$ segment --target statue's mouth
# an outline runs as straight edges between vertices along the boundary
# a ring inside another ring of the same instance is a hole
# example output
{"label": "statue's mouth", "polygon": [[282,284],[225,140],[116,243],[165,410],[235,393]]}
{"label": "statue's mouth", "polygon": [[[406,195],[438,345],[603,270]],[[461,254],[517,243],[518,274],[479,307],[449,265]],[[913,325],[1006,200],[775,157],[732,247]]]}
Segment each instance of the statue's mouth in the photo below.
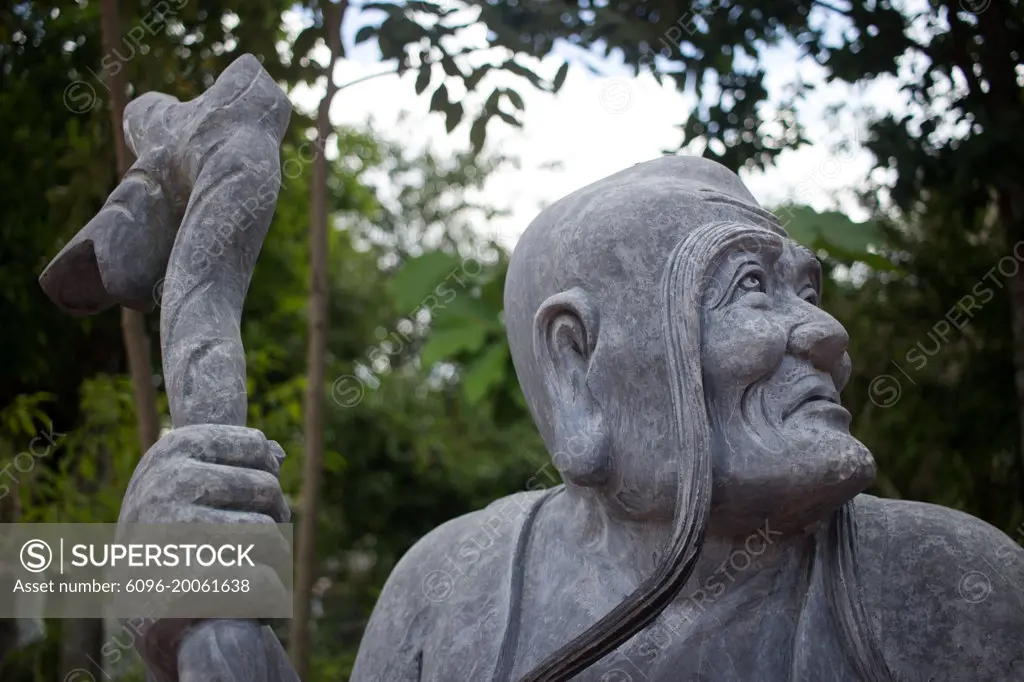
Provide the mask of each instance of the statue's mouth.
{"label": "statue's mouth", "polygon": [[784,421],[803,409],[811,407],[821,407],[847,412],[841,405],[838,393],[831,382],[815,377],[809,380],[805,380],[803,388],[798,394],[796,398],[783,413],[782,417]]}

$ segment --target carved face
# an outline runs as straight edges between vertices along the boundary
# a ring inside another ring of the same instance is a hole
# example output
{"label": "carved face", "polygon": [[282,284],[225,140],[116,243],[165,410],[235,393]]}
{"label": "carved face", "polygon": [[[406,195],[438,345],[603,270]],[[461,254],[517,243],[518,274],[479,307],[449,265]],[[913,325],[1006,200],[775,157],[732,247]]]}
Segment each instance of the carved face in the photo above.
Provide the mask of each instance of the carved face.
{"label": "carved face", "polygon": [[711,520],[713,531],[742,533],[770,518],[776,527],[803,527],[817,521],[868,486],[874,477],[874,462],[868,450],[849,433],[850,414],[840,405],[839,395],[849,379],[851,364],[846,352],[848,333],[834,318],[819,307],[821,269],[811,252],[789,240],[765,234],[753,240],[756,246],[735,247],[720,256],[706,284],[702,300],[702,370],[712,427],[713,494]]}

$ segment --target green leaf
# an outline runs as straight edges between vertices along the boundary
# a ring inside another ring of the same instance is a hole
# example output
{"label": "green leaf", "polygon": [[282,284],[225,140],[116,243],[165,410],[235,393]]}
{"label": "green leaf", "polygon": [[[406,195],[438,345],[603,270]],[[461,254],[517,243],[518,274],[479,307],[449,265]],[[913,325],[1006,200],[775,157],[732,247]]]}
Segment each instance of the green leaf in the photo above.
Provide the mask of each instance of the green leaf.
{"label": "green leaf", "polygon": [[820,237],[812,221],[806,220],[803,212],[798,210],[806,207],[794,206],[783,206],[777,208],[773,211],[791,238],[798,243],[813,249]]}
{"label": "green leaf", "polygon": [[32,434],[35,429],[32,419],[32,416],[28,410],[20,409],[15,414],[21,426],[23,434],[27,436]]}
{"label": "green leaf", "polygon": [[525,104],[519,93],[514,90],[508,89],[504,91],[513,106],[520,111],[525,110]]}
{"label": "green leaf", "polygon": [[873,269],[877,271],[900,272],[901,268],[888,259],[878,254],[872,253],[861,253],[855,259],[864,263]]}
{"label": "green leaf", "polygon": [[502,312],[504,305],[504,287],[507,271],[508,261],[502,261],[495,266],[495,270],[481,286],[481,301],[498,313]]}
{"label": "green leaf", "polygon": [[295,61],[308,55],[309,51],[313,48],[317,39],[322,33],[322,29],[314,26],[306,29],[299,33],[292,45],[292,54]]}
{"label": "green leaf", "polygon": [[484,301],[471,295],[466,291],[460,291],[456,289],[456,295],[451,300],[441,299],[442,304],[431,308],[432,325],[437,329],[448,329],[459,328],[468,322],[496,332],[502,332],[499,316],[501,311],[500,307],[496,309]]}
{"label": "green leaf", "polygon": [[420,360],[423,367],[428,368],[441,361],[452,361],[459,353],[467,351],[472,352],[479,350],[483,344],[486,337],[486,330],[483,326],[465,322],[461,327],[434,331],[427,342],[420,351]]}
{"label": "green leaf", "polygon": [[837,248],[859,259],[861,255],[867,254],[869,245],[881,246],[885,244],[885,235],[875,221],[855,223],[842,213],[835,211],[828,211],[820,213],[809,207],[789,205],[777,208],[775,212],[792,238],[796,241],[810,248]]}
{"label": "green leaf", "polygon": [[481,357],[467,367],[462,380],[462,385],[465,396],[470,403],[476,403],[486,396],[492,387],[500,383],[504,378],[506,365],[509,357],[509,351],[507,343],[503,339],[492,344]]}
{"label": "green leaf", "polygon": [[873,221],[861,223],[854,223],[841,213],[835,212],[826,212],[819,215],[820,234],[825,242],[853,253],[866,253],[868,245],[881,245],[884,241],[884,236]]}
{"label": "green leaf", "polygon": [[453,77],[462,76],[462,74],[451,55],[446,54],[442,57],[441,64],[446,74]]}
{"label": "green leaf", "polygon": [[455,102],[457,103],[449,103],[449,106],[445,109],[446,117],[446,131],[450,133],[458,126],[464,114],[464,108],[461,103]]}
{"label": "green leaf", "polygon": [[430,111],[436,111],[440,112],[445,110],[449,102],[448,92],[446,86],[442,83],[435,91],[431,99],[429,107]]}
{"label": "green leaf", "polygon": [[442,9],[439,5],[431,2],[427,2],[420,0],[413,0],[406,3],[410,10],[428,13],[436,15]]}
{"label": "green leaf", "polygon": [[92,482],[96,480],[97,470],[95,460],[91,457],[84,457],[79,460],[79,472],[86,481]]}
{"label": "green leaf", "polygon": [[431,251],[410,259],[395,272],[388,283],[390,291],[400,309],[411,313],[423,303],[427,296],[436,295],[436,288],[454,271],[460,269],[460,261],[456,256],[440,251]]}
{"label": "green leaf", "polygon": [[374,9],[383,11],[391,15],[395,15],[401,12],[402,7],[393,3],[381,2],[370,2],[372,3],[367,3],[362,6],[362,10],[372,10]]}
{"label": "green leaf", "polygon": [[519,408],[525,412],[529,412],[529,407],[521,388],[517,382],[511,392],[513,401]]}
{"label": "green leaf", "polygon": [[484,146],[486,133],[486,127],[489,116],[480,115],[474,122],[470,131],[470,140],[474,153],[479,153]]}
{"label": "green leaf", "polygon": [[559,69],[553,81],[553,92],[558,93],[565,81],[569,66],[568,62],[565,62]]}
{"label": "green leaf", "polygon": [[328,472],[335,473],[343,472],[347,467],[347,460],[338,452],[329,450],[324,452],[323,459],[323,469]]}
{"label": "green leaf", "polygon": [[522,125],[520,121],[519,121],[512,115],[500,110],[494,112],[504,121],[510,125],[517,127],[521,127]]}
{"label": "green leaf", "polygon": [[354,44],[358,45],[371,39],[376,35],[378,28],[373,25],[368,25],[360,28],[357,33],[354,40]]}
{"label": "green leaf", "polygon": [[415,90],[416,94],[422,94],[429,85],[431,78],[432,65],[429,63],[425,63],[420,66],[419,73],[415,82]]}
{"label": "green leaf", "polygon": [[544,84],[541,78],[535,72],[511,59],[503,63],[503,68],[514,74],[518,75],[525,78],[530,81],[533,85],[539,89],[543,89]]}
{"label": "green leaf", "polygon": [[482,79],[492,67],[492,65],[486,64],[472,71],[472,72],[464,81],[465,86],[469,91],[473,91],[479,84]]}

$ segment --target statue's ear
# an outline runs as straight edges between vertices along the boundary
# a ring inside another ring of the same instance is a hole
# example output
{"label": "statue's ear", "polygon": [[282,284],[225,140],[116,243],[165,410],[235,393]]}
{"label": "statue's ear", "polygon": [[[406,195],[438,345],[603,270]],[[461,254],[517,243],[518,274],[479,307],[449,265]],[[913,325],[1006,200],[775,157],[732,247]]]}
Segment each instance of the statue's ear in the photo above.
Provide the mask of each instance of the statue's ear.
{"label": "statue's ear", "polygon": [[541,306],[535,316],[534,333],[534,350],[552,406],[553,460],[565,480],[579,486],[590,487],[599,486],[607,480],[611,465],[608,426],[601,409],[587,383],[587,378],[598,334],[598,314],[586,293],[578,287],[549,297]]}

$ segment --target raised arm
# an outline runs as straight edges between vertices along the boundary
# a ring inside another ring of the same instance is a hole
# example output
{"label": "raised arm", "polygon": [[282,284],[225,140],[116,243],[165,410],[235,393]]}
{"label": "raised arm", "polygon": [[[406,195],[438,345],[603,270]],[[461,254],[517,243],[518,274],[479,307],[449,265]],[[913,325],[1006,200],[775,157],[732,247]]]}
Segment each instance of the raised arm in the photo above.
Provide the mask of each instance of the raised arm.
{"label": "raised arm", "polygon": [[[203,95],[186,103],[161,93],[148,93],[131,102],[125,110],[125,137],[138,159],[98,213],[54,259],[39,279],[45,291],[59,305],[76,316],[96,313],[116,304],[143,310],[152,309],[157,286],[163,279],[161,329],[163,367],[174,430],[151,448],[137,467],[122,506],[122,522],[284,523],[289,515],[277,478],[283,451],[259,432],[244,428],[247,406],[245,358],[239,329],[242,307],[259,251],[272,218],[280,185],[279,150],[290,116],[291,102],[251,54],[235,60]],[[256,621],[166,619],[151,623],[136,643],[147,662],[151,681],[281,682],[298,680],[273,633]]]}

